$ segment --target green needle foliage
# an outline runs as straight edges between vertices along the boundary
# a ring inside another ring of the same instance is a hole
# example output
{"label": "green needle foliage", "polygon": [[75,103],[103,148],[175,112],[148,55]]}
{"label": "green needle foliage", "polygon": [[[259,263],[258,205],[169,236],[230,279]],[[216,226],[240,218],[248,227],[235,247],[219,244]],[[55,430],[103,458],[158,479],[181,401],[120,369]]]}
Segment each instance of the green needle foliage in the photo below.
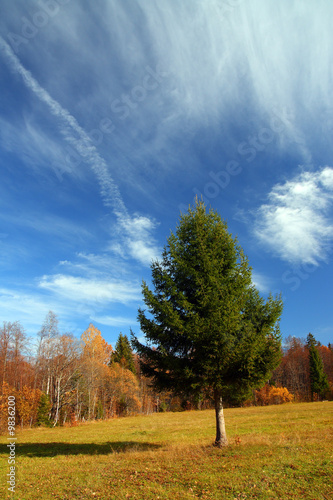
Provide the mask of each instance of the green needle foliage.
{"label": "green needle foliage", "polygon": [[110,366],[113,363],[118,363],[135,374],[136,372],[134,362],[133,353],[130,342],[127,336],[120,333],[115,346],[115,351],[111,354]]}
{"label": "green needle foliage", "polygon": [[48,426],[48,427],[52,426],[52,422],[50,420],[49,415],[51,407],[50,399],[49,396],[44,393],[42,393],[40,399],[37,411],[37,420],[36,422],[38,426]]}
{"label": "green needle foliage", "polygon": [[139,309],[138,318],[147,343],[142,345],[132,333],[132,345],[140,356],[142,371],[148,376],[153,378],[156,387],[174,390],[181,394],[200,394],[204,389],[214,395],[217,426],[216,445],[227,444],[224,428],[222,397],[240,401],[248,396],[252,388],[258,388],[267,381],[273,369],[278,365],[281,355],[281,340],[278,323],[283,308],[281,298],[269,296],[266,302],[260,296],[252,282],[251,269],[242,249],[228,231],[226,224],[213,209],[207,213],[205,205],[198,201],[181,218],[175,234],[171,233],[163,253],[161,262],[155,261],[151,265],[154,291],[150,290],[144,281],[142,288],[144,301],[149,310]]}
{"label": "green needle foliage", "polygon": [[318,343],[313,336],[310,332],[307,338],[307,346],[309,350],[310,379],[311,397],[312,402],[314,398],[314,394],[317,394],[320,398],[324,398],[326,394],[329,390],[329,384],[327,376],[324,370],[324,365],[317,348]]}

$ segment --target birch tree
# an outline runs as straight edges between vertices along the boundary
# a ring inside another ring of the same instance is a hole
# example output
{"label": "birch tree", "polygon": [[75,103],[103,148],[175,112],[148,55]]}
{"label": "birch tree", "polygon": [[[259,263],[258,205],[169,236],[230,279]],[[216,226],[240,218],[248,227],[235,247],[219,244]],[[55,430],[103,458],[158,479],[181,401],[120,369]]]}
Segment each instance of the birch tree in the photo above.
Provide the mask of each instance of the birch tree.
{"label": "birch tree", "polygon": [[19,366],[23,359],[23,352],[25,351],[27,344],[27,337],[20,323],[17,321],[15,322],[4,322],[2,327],[0,329],[0,361],[1,383],[1,388],[6,381],[11,386],[18,389],[20,385],[20,373]]}
{"label": "birch tree", "polygon": [[75,392],[74,382],[75,376],[77,378],[80,359],[79,341],[69,334],[64,334],[52,340],[53,341],[52,358],[50,361],[50,373],[53,387],[52,392],[53,397],[51,401],[52,402],[51,415],[54,421],[54,425],[58,424],[61,409],[72,401],[72,392]]}
{"label": "birch tree", "polygon": [[3,394],[4,389],[4,385],[6,381],[8,362],[10,356],[12,344],[13,336],[12,328],[12,324],[4,321],[3,326],[0,330],[0,356],[1,378],[2,376],[1,385],[1,394]]}
{"label": "birch tree", "polygon": [[50,310],[46,316],[40,331],[38,333],[36,364],[35,365],[35,373],[34,388],[37,387],[38,378],[40,378],[40,384],[43,391],[48,395],[50,395],[51,385],[51,381],[50,360],[52,357],[53,340],[59,336],[58,323],[58,319],[54,312]]}

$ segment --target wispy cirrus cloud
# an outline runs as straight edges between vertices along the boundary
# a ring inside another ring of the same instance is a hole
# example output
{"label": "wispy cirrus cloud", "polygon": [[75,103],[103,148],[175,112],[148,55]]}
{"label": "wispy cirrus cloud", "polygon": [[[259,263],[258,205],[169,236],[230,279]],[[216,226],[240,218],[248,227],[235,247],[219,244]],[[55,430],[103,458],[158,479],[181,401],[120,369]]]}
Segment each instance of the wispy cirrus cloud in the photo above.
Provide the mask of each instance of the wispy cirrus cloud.
{"label": "wispy cirrus cloud", "polygon": [[266,276],[261,273],[254,271],[252,273],[252,281],[255,286],[260,292],[265,293],[269,292],[271,288],[271,280]]}
{"label": "wispy cirrus cloud", "polygon": [[[332,83],[330,53],[330,16],[323,13],[328,9],[332,13],[332,7],[323,2],[315,3],[310,1],[305,5],[293,2],[286,8],[282,2],[256,0],[224,3],[217,0],[204,1],[194,1],[190,8],[186,2],[180,2],[175,9],[173,2],[165,5],[155,1],[141,4],[139,10],[135,1],[131,10],[121,10],[121,24],[133,26],[135,16],[140,16],[146,31],[131,30],[131,39],[127,42],[127,31],[115,30],[118,43],[122,41],[123,54],[130,67],[133,60],[143,62],[146,46],[154,47],[154,56],[172,71],[175,89],[170,96],[168,110],[169,116],[158,126],[161,132],[169,131],[169,136],[185,127],[190,133],[199,128],[219,124],[231,116],[243,123],[249,115],[253,121],[273,118],[275,110],[288,109],[289,119],[285,123],[285,138],[280,139],[280,145],[283,149],[292,147],[302,154],[305,162],[311,161],[311,148],[313,128],[309,136],[309,123],[315,122],[328,133],[328,124],[323,115],[331,106],[331,87]],[[109,3],[109,20],[114,23],[114,5]],[[228,127],[224,132],[233,140]]]}
{"label": "wispy cirrus cloud", "polygon": [[78,252],[73,260],[64,260],[59,262],[59,265],[62,271],[61,274],[67,273],[76,276],[80,275],[90,279],[100,278],[102,276],[112,276],[115,278],[123,278],[129,275],[131,271],[124,266],[122,261],[113,255],[111,257],[110,252],[97,254],[93,253]]}
{"label": "wispy cirrus cloud", "polygon": [[0,36],[0,47],[12,69],[21,76],[27,88],[37,96],[40,100],[46,104],[53,116],[59,120],[59,129],[64,138],[70,145],[74,147],[78,154],[87,161],[96,175],[100,185],[101,193],[105,205],[109,206],[123,214],[128,214],[118,189],[110,175],[105,161],[99,154],[90,137],[80,125],[74,117],[54,99],[50,95],[37,81],[30,72],[21,63],[9,45]]}
{"label": "wispy cirrus cloud", "polygon": [[262,205],[257,212],[254,232],[259,241],[267,248],[284,260],[291,263],[311,263],[316,265],[327,258],[333,236],[333,223],[330,212],[333,200],[333,168],[327,166],[316,172],[303,172],[285,183],[275,185],[268,196],[268,203]]}
{"label": "wispy cirrus cloud", "polygon": [[117,316],[109,316],[97,315],[93,315],[93,320],[103,325],[118,327],[128,327],[129,324],[136,325],[138,321],[134,318],[131,319],[127,317]]}
{"label": "wispy cirrus cloud", "polygon": [[156,222],[150,218],[137,214],[131,218],[127,217],[120,217],[119,222],[119,241],[111,244],[111,250],[125,258],[130,257],[136,259],[144,265],[149,266],[153,260],[159,257],[161,253],[161,251],[154,238],[150,237],[157,226]]}
{"label": "wispy cirrus cloud", "polygon": [[64,174],[69,174],[76,179],[82,177],[82,173],[79,169],[75,169],[69,162],[63,162],[63,149],[56,138],[47,133],[37,126],[32,117],[24,116],[23,119],[18,120],[15,124],[8,120],[0,117],[0,144],[2,149],[14,154],[18,154],[31,169],[40,175],[48,176],[51,168],[56,176],[60,180]]}
{"label": "wispy cirrus cloud", "polygon": [[[17,289],[4,287],[0,288],[0,310],[1,316],[11,321],[20,321],[29,336],[35,339],[45,317],[50,310],[55,311],[61,318],[61,328],[66,331],[72,331],[76,333],[80,333],[72,322],[73,318],[73,304],[59,300],[57,296],[49,297],[41,294],[29,287],[23,287],[21,283]],[[34,344],[34,339],[28,348],[33,348]]]}
{"label": "wispy cirrus cloud", "polygon": [[82,242],[91,237],[91,233],[83,226],[60,216],[41,213],[27,212],[25,213],[10,214],[4,213],[0,214],[0,220],[5,220],[7,224],[11,224],[20,227],[32,229],[39,233],[43,233],[49,236],[53,236],[58,238],[61,240],[73,240]]}
{"label": "wispy cirrus cloud", "polygon": [[[120,228],[124,232],[123,243],[127,244],[128,252],[132,258],[137,259],[142,263],[149,264],[150,260],[156,255],[156,249],[155,240],[151,232],[155,228],[155,224],[146,217],[137,216],[131,217],[127,210],[117,185],[110,175],[108,166],[105,160],[99,153],[91,138],[72,115],[55,100],[51,96],[22,64],[6,41],[0,35],[0,48],[11,68],[21,76],[27,88],[47,106],[53,117],[59,120],[59,131],[65,140],[91,168],[97,177],[100,188],[100,192],[104,205],[111,208],[118,221]],[[141,225],[141,231],[136,230]]]}
{"label": "wispy cirrus cloud", "polygon": [[[120,159],[114,167],[120,169],[127,160],[127,170],[136,171],[139,163],[141,169],[150,171],[149,163],[152,150],[156,160],[169,170],[174,168],[174,157],[180,158],[194,169],[195,155],[190,148],[174,150],[174,141],[180,131],[186,129],[190,135],[203,127],[214,125],[219,130],[219,126],[231,116],[245,125],[250,116],[263,122],[265,116],[273,117],[273,110],[287,108],[290,117],[285,123],[285,135],[279,139],[281,148],[299,148],[309,162],[311,157],[308,123],[315,122],[328,132],[328,118],[321,119],[331,106],[330,37],[329,16],[313,0],[304,5],[294,2],[286,8],[283,4],[269,0],[238,1],[223,2],[219,0],[195,1],[190,5],[185,2],[165,5],[155,1],[147,3],[132,0],[130,8],[119,0],[112,2],[91,3],[83,9],[80,4],[71,1],[50,23],[49,29],[40,30],[40,37],[51,50],[53,58],[43,57],[43,80],[45,88],[74,115],[86,120],[85,127],[95,127],[101,118],[110,118],[116,125],[117,146],[113,143],[113,156],[116,149]],[[145,101],[133,104],[129,119],[120,120],[121,113],[114,113],[111,106],[115,98],[120,102],[127,91],[141,83],[146,65],[154,67],[160,62],[172,75],[173,84],[167,93],[151,92]],[[91,18],[96,19],[106,50],[101,50],[91,25]],[[234,139],[227,126],[223,131],[231,143]],[[77,80],[83,78],[86,84],[77,91]],[[60,39],[66,48],[66,58],[59,48]],[[55,63],[59,72],[56,82],[54,78]],[[44,55],[45,48],[37,46],[40,54]],[[325,8],[329,13],[332,8],[325,3]],[[131,147],[131,160],[127,153]],[[85,33],[84,41],[80,33]]]}
{"label": "wispy cirrus cloud", "polygon": [[89,278],[60,274],[48,276],[46,275],[39,279],[38,288],[50,291],[56,295],[81,305],[85,303],[94,304],[101,304],[106,305],[112,303],[119,303],[126,304],[135,301],[141,301],[141,289],[138,282],[127,282],[123,280],[111,280],[94,278]]}

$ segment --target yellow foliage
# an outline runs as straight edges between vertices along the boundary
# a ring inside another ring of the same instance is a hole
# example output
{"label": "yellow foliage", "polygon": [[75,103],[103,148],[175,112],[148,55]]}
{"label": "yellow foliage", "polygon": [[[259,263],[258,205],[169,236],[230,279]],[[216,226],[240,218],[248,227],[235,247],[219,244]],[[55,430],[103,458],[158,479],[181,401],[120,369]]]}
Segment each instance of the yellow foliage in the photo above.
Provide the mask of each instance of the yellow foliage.
{"label": "yellow foliage", "polygon": [[21,391],[16,391],[16,397],[17,413],[19,417],[21,425],[26,425],[31,424],[35,417],[42,392],[38,389],[34,389],[24,386]]}
{"label": "yellow foliage", "polygon": [[113,350],[111,345],[106,342],[102,336],[100,331],[92,324],[90,324],[87,330],[82,334],[81,338],[84,344],[84,355],[89,358],[93,359],[102,364],[108,364],[110,359],[111,354]]}
{"label": "yellow foliage", "polygon": [[42,392],[38,389],[33,389],[26,386],[19,390],[15,389],[5,382],[2,387],[2,394],[0,397],[0,429],[2,433],[6,429],[8,420],[8,396],[15,396],[15,419],[16,425],[33,425],[36,416],[38,405]]}
{"label": "yellow foliage", "polygon": [[139,386],[138,381],[134,374],[130,370],[126,369],[118,363],[114,363],[110,369],[109,376],[111,397],[117,402],[119,413],[130,413],[139,411],[141,407],[141,402],[139,398]]}
{"label": "yellow foliage", "polygon": [[256,400],[259,405],[264,405],[281,404],[291,402],[293,399],[293,395],[289,392],[287,388],[283,387],[277,387],[266,385],[260,390],[255,391]]}

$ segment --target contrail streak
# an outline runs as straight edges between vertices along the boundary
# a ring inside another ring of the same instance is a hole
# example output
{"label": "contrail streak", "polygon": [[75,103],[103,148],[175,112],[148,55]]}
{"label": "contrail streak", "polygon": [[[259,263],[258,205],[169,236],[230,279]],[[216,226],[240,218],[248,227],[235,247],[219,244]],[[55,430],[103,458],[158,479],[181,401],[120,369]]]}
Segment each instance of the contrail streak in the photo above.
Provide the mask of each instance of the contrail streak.
{"label": "contrail streak", "polygon": [[[26,86],[42,101],[47,105],[51,112],[55,117],[60,118],[63,123],[60,127],[60,131],[65,140],[82,156],[92,169],[98,180],[100,187],[104,205],[112,208],[115,214],[122,219],[127,219],[129,216],[121,196],[118,188],[109,174],[106,162],[98,153],[90,138],[74,117],[54,99],[50,95],[37,81],[27,69],[25,69],[11,48],[4,39],[0,35],[0,47],[7,60],[14,71],[21,75]],[[71,131],[76,133],[79,138],[78,140]]]}

